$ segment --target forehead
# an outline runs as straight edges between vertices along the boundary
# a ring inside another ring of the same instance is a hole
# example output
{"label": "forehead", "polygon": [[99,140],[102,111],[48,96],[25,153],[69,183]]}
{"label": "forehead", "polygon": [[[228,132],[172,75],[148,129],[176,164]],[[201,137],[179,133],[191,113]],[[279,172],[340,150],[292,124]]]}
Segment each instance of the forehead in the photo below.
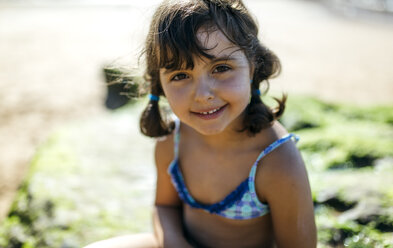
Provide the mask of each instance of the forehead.
{"label": "forehead", "polygon": [[196,63],[202,62],[205,63],[210,63],[211,61],[236,60],[243,62],[248,60],[243,50],[232,42],[217,26],[205,24],[198,28],[194,34],[191,29],[183,30],[169,30],[158,36],[160,40],[157,43],[155,55],[156,67],[158,69],[165,68],[166,71],[171,71],[187,69],[193,69]]}
{"label": "forehead", "polygon": [[196,36],[197,40],[202,48],[210,55],[216,58],[224,56],[237,57],[244,55],[244,54],[240,48],[228,40],[228,39],[218,28],[214,27],[202,27],[197,31]]}

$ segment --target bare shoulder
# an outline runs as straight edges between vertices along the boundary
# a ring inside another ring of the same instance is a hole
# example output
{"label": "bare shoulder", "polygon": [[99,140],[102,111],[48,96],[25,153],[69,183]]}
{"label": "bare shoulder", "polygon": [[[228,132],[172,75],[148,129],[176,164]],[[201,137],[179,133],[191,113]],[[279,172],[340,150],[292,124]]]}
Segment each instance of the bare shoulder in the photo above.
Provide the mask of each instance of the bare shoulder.
{"label": "bare shoulder", "polygon": [[171,181],[171,178],[167,171],[169,166],[174,158],[174,140],[173,142],[174,135],[172,134],[165,137],[157,139],[155,150],[155,162],[157,170],[156,194],[155,201],[155,205],[160,206],[180,206],[181,202],[175,189]]}
{"label": "bare shoulder", "polygon": [[[275,190],[281,190],[287,187],[291,187],[295,184],[303,187],[309,187],[307,174],[304,162],[295,142],[292,140],[286,142],[264,157],[259,165],[260,167],[257,171],[257,177],[261,183],[257,183],[260,187],[261,194],[266,198],[271,194],[275,194]],[[298,185],[303,183],[304,185]]]}
{"label": "bare shoulder", "polygon": [[284,143],[277,148],[273,151],[265,158],[265,162],[268,173],[272,176],[276,176],[293,177],[300,176],[297,174],[305,171],[305,166],[303,160],[295,142],[291,140]]}
{"label": "bare shoulder", "polygon": [[157,139],[155,146],[155,162],[158,169],[164,169],[168,167],[171,162],[174,158],[174,134],[171,134],[164,137],[161,137]]}
{"label": "bare shoulder", "polygon": [[[268,201],[279,196],[284,196],[279,192],[285,189],[288,190],[297,188],[298,190],[303,191],[308,195],[309,187],[308,178],[304,162],[300,153],[294,140],[290,139],[282,144],[262,158],[258,166],[256,173],[256,189],[261,201]],[[265,139],[264,144],[265,147],[270,144],[276,141],[280,138],[289,135],[287,131],[280,123],[276,122],[267,130],[261,133],[261,139]]]}

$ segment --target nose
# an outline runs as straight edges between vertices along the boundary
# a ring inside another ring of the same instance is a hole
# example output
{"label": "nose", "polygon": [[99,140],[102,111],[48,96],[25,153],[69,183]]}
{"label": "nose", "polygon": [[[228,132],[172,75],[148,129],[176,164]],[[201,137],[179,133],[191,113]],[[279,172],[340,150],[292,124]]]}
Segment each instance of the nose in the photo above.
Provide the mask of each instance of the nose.
{"label": "nose", "polygon": [[205,102],[214,99],[214,79],[208,76],[203,76],[197,79],[196,78],[195,87],[195,95],[194,97],[195,101],[201,102]]}

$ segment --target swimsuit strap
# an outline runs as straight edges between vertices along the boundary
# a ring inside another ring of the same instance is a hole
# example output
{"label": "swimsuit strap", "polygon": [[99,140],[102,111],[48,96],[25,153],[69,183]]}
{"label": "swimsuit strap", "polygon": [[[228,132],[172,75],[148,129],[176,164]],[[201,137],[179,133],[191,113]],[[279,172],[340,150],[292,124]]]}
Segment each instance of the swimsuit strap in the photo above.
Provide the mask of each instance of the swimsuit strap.
{"label": "swimsuit strap", "polygon": [[260,160],[265,156],[280,146],[293,138],[294,142],[296,143],[299,139],[298,135],[292,134],[288,134],[272,143],[262,151],[253,165],[250,171],[249,177],[248,178],[248,182],[249,190],[251,195],[254,199],[258,199],[256,192],[255,185],[255,178],[257,166]]}
{"label": "swimsuit strap", "polygon": [[174,122],[175,122],[174,139],[174,159],[175,161],[178,157],[179,151],[180,133],[180,120],[177,118],[175,118]]}
{"label": "swimsuit strap", "polygon": [[299,139],[299,138],[297,135],[290,133],[279,139],[274,142],[267,147],[261,152],[253,165],[249,176],[251,178],[255,178],[256,168],[260,160],[265,156],[283,144],[292,139],[297,143]]}

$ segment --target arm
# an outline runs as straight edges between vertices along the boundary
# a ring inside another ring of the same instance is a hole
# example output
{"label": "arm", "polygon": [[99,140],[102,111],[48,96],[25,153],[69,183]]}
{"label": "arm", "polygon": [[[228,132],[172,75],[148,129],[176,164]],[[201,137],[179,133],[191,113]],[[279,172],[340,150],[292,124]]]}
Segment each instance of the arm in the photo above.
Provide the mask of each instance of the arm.
{"label": "arm", "polygon": [[153,222],[155,235],[160,247],[191,247],[184,238],[182,224],[182,204],[167,172],[168,167],[173,158],[173,139],[171,135],[164,140],[157,142],[155,152],[155,158],[157,170],[157,180],[156,189],[155,206],[153,216]]}
{"label": "arm", "polygon": [[294,144],[291,142],[284,145],[271,154],[267,160],[266,167],[259,171],[264,182],[257,184],[257,190],[262,193],[263,197],[268,203],[270,207],[273,226],[276,244],[280,248],[316,248],[317,239],[311,192],[306,170],[300,154]]}
{"label": "arm", "polygon": [[178,207],[164,206],[156,206],[153,215],[153,219],[154,229],[155,235],[160,247],[191,247],[183,236],[183,232],[181,222],[181,211]]}

